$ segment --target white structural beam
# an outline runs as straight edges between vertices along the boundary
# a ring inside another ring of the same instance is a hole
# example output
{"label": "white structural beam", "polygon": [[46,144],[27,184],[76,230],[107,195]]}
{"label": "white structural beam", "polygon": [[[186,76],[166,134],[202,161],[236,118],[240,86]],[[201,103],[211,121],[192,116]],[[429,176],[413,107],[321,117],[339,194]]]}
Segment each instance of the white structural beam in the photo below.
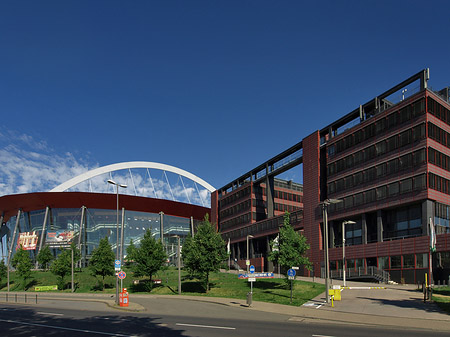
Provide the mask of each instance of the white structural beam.
{"label": "white structural beam", "polygon": [[158,170],[167,171],[183,176],[195,182],[204,187],[209,191],[212,192],[216,190],[214,187],[202,179],[189,172],[176,167],[164,164],[152,162],[146,162],[137,161],[133,162],[126,162],[113,164],[94,169],[84,173],[65,182],[53,188],[50,192],[62,192],[68,190],[68,189],[94,177],[107,173],[120,170],[125,170],[135,168],[158,169]]}

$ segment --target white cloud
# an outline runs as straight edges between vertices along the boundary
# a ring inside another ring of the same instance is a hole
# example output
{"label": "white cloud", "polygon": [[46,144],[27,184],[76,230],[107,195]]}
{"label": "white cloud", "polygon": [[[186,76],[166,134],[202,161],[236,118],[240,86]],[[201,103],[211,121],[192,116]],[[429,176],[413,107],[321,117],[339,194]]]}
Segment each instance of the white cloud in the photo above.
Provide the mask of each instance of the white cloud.
{"label": "white cloud", "polygon": [[82,160],[76,159],[70,152],[63,155],[56,154],[52,149],[48,147],[45,141],[35,141],[32,136],[26,135],[16,135],[9,131],[5,134],[0,134],[0,195],[46,191],[67,180],[98,165],[90,165]]}
{"label": "white cloud", "polygon": [[[70,151],[60,155],[49,147],[45,141],[35,141],[32,136],[23,134],[18,136],[8,131],[8,134],[0,133],[0,195],[48,191],[58,185],[72,178],[99,166],[97,163],[90,163],[85,159],[76,158]],[[115,193],[115,188],[106,181],[111,178],[120,183],[128,185],[127,189],[120,189],[120,194],[125,194],[164,199],[190,203],[210,207],[210,193],[204,188],[187,179],[169,172],[165,173],[159,170],[133,169],[130,174],[130,170],[121,170],[98,176],[77,185],[69,190],[74,191],[82,191],[104,193]]]}

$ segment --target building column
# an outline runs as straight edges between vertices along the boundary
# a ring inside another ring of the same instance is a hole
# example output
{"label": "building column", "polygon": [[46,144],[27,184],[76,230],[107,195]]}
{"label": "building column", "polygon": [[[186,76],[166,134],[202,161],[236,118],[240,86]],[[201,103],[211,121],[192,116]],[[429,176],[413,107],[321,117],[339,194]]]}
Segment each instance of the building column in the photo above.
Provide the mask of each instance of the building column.
{"label": "building column", "polygon": [[267,218],[272,218],[274,215],[274,178],[273,176],[269,176],[269,166],[270,165],[266,164],[266,192],[267,212]]}
{"label": "building column", "polygon": [[363,213],[361,219],[362,238],[362,244],[367,244],[367,226],[366,217],[365,213]]}
{"label": "building column", "polygon": [[336,238],[335,231],[338,229],[334,227],[336,223],[335,221],[330,221],[328,222],[329,230],[329,248],[335,248],[335,236]]}
{"label": "building column", "polygon": [[162,212],[159,212],[160,218],[160,239],[163,246],[164,248],[164,223],[163,225],[164,217],[164,212],[160,211]]}
{"label": "building column", "polygon": [[432,219],[434,224],[434,202],[430,200],[424,200],[422,204],[422,235],[424,236],[429,235],[429,226],[430,218]]}
{"label": "building column", "polygon": [[382,212],[383,211],[379,210],[377,212],[377,242],[383,242],[383,227]]}

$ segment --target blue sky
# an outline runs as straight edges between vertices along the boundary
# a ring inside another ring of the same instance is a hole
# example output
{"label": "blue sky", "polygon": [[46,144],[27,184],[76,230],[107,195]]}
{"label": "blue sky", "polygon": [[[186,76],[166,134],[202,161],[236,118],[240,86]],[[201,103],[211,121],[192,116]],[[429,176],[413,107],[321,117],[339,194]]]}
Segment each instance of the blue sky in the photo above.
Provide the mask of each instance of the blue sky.
{"label": "blue sky", "polygon": [[[282,151],[422,69],[429,67],[431,75],[430,85],[437,90],[450,85],[449,3],[445,1],[207,1],[44,1],[1,1],[0,6],[0,195],[47,190],[76,175],[96,167],[127,161],[151,161],[172,165],[193,173],[218,188]],[[301,182],[301,172],[292,170],[287,177]]]}

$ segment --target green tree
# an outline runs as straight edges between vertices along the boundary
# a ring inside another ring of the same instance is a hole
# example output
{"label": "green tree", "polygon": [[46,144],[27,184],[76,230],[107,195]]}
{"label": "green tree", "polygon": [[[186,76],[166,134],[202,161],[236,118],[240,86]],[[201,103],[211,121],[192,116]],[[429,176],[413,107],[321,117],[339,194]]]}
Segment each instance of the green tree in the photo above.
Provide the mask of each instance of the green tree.
{"label": "green tree", "polygon": [[182,256],[184,265],[192,275],[196,275],[203,280],[205,291],[208,292],[209,288],[209,273],[219,271],[220,266],[227,258],[226,245],[220,234],[217,232],[215,227],[210,222],[207,214],[204,219],[198,226],[196,235],[193,237],[187,237],[183,245]]}
{"label": "green tree", "polygon": [[65,289],[66,285],[65,281],[65,277],[71,273],[72,262],[71,255],[71,250],[63,250],[58,256],[51,264],[50,271],[58,277],[58,288],[61,290]]}
{"label": "green tree", "polygon": [[49,264],[54,258],[53,254],[52,254],[50,249],[47,244],[40,250],[37,256],[37,260],[42,267],[46,270],[48,269]]}
{"label": "green tree", "polygon": [[3,258],[0,263],[0,283],[6,276],[7,278],[7,268],[6,263],[5,265]]}
{"label": "green tree", "polygon": [[311,263],[306,255],[307,250],[310,248],[306,241],[306,238],[302,235],[296,232],[290,222],[290,215],[287,211],[284,215],[283,224],[280,228],[278,240],[273,240],[271,243],[272,250],[268,257],[270,261],[274,261],[286,270],[294,266],[305,266],[309,271],[311,267]]}
{"label": "green tree", "polygon": [[130,240],[130,243],[126,250],[127,254],[126,257],[126,265],[128,266],[132,266],[135,260],[136,247],[134,244],[133,240]]}
{"label": "green tree", "polygon": [[17,275],[22,278],[24,287],[26,286],[26,280],[31,277],[31,274],[32,262],[30,258],[29,253],[26,249],[25,251],[21,245],[19,249],[20,250],[17,250],[11,262],[12,265],[16,270]]}
{"label": "green tree", "polygon": [[151,291],[152,287],[152,277],[156,272],[160,270],[167,259],[167,256],[160,240],[155,240],[150,230],[147,230],[143,238],[140,242],[140,247],[128,248],[127,252],[134,261],[132,267],[135,276],[148,276],[150,281],[148,284],[148,291]]}
{"label": "green tree", "polygon": [[101,239],[97,248],[93,250],[91,258],[89,263],[89,267],[93,276],[97,277],[98,276],[102,276],[101,283],[101,287],[103,291],[104,287],[104,280],[106,276],[110,276],[114,275],[114,267],[115,255],[110,245],[107,236],[106,238]]}

